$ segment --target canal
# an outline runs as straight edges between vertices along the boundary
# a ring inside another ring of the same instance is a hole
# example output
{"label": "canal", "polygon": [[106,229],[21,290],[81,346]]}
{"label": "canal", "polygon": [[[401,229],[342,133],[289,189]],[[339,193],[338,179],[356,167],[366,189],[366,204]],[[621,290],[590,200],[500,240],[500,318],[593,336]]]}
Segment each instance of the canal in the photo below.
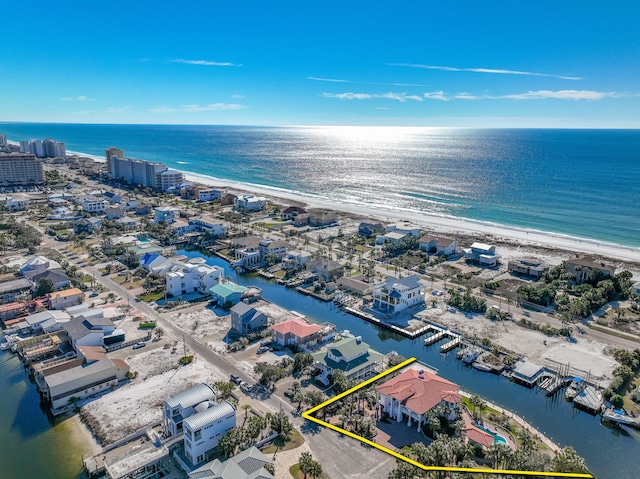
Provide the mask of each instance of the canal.
{"label": "canal", "polygon": [[[571,445],[584,457],[591,472],[599,478],[638,478],[640,450],[640,433],[634,430],[609,427],[601,424],[599,418],[573,408],[571,404],[565,401],[562,393],[550,398],[535,389],[529,390],[502,377],[478,371],[465,365],[455,357],[455,350],[447,355],[439,354],[439,344],[425,348],[421,339],[409,340],[343,312],[332,303],[324,303],[256,275],[239,275],[229,267],[227,262],[217,257],[207,257],[207,263],[224,267],[231,280],[242,285],[255,285],[262,289],[264,299],[286,308],[304,314],[309,320],[319,323],[329,321],[337,326],[338,331],[347,330],[359,336],[373,348],[385,354],[394,350],[407,358],[414,357],[437,368],[441,376],[458,384],[467,392],[478,395],[521,416],[561,446]],[[191,257],[200,256],[197,252],[181,250],[177,253]]]}

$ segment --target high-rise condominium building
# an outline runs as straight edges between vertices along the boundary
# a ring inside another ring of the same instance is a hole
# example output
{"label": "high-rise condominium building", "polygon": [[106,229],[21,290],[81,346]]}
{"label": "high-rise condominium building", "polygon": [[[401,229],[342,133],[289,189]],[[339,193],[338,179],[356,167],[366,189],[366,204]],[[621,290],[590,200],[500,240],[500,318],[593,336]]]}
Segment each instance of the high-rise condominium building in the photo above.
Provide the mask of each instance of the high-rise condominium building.
{"label": "high-rise condominium building", "polygon": [[9,154],[0,154],[0,186],[14,186],[43,184],[44,180],[42,161],[33,154],[13,153]]}

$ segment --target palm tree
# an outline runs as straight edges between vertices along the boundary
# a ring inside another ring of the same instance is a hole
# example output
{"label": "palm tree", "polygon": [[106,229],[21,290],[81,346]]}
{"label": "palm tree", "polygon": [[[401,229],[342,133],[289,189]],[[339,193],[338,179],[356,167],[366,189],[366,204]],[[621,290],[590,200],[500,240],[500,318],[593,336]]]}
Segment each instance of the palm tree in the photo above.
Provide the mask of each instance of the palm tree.
{"label": "palm tree", "polygon": [[309,477],[316,478],[322,475],[322,468],[319,462],[315,461],[312,455],[308,452],[303,452],[299,459],[300,471],[303,472],[305,479],[309,476]]}
{"label": "palm tree", "polygon": [[245,404],[240,407],[245,411],[245,416],[244,418],[243,425],[245,424],[247,420],[248,412],[251,409],[251,405],[249,404]]}

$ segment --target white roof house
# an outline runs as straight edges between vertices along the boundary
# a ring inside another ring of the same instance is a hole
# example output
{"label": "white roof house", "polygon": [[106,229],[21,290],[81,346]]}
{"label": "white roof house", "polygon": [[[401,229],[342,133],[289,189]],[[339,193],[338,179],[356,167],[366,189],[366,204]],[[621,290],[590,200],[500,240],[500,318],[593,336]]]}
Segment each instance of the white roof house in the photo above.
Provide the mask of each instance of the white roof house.
{"label": "white roof house", "polygon": [[215,401],[216,397],[216,393],[209,385],[202,383],[179,393],[165,400],[163,410],[164,435],[168,437],[179,435],[182,431],[183,423],[184,419],[190,416],[194,413],[194,407],[202,403],[209,401]]}
{"label": "white roof house", "polygon": [[228,402],[225,401],[216,405],[209,407],[201,412],[196,413],[184,420],[184,447],[185,455],[191,462],[194,465],[201,463],[205,460],[206,453],[217,446],[221,437],[228,431],[236,427],[236,408]]}
{"label": "white roof house", "polygon": [[492,267],[496,265],[499,257],[496,254],[496,246],[478,242],[474,242],[470,248],[463,249],[463,254],[467,260],[475,261],[483,265]]}

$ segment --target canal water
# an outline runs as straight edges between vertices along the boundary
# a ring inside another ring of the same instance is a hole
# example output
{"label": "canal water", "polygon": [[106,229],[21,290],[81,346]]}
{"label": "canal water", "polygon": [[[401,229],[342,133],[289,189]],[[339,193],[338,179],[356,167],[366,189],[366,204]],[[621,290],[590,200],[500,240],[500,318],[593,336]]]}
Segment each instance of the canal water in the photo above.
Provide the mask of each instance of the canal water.
{"label": "canal water", "polygon": [[[447,355],[439,354],[439,344],[425,348],[421,339],[409,340],[343,312],[332,303],[324,303],[253,274],[238,275],[225,261],[217,257],[208,257],[207,263],[224,267],[231,280],[242,285],[254,285],[260,287],[264,298],[285,308],[304,314],[309,320],[320,323],[328,321],[336,325],[338,330],[348,330],[353,334],[359,336],[373,348],[385,354],[394,350],[406,357],[415,357],[438,369],[440,375],[458,384],[468,393],[475,393],[504,408],[515,412],[561,446],[571,445],[584,457],[589,468],[599,479],[612,478],[637,478],[640,465],[640,433],[634,430],[608,427],[600,423],[599,416],[593,416],[572,407],[571,403],[566,402],[562,394],[549,398],[542,392],[520,386],[500,376],[474,370],[455,358],[455,350]],[[191,257],[200,255],[194,251],[181,251],[177,252]]]}
{"label": "canal water", "polygon": [[23,479],[67,479],[77,477],[81,470],[83,445],[79,444],[75,434],[73,420],[66,419],[52,420],[40,407],[40,398],[35,386],[30,380],[17,355],[8,351],[0,351],[0,478]]}

